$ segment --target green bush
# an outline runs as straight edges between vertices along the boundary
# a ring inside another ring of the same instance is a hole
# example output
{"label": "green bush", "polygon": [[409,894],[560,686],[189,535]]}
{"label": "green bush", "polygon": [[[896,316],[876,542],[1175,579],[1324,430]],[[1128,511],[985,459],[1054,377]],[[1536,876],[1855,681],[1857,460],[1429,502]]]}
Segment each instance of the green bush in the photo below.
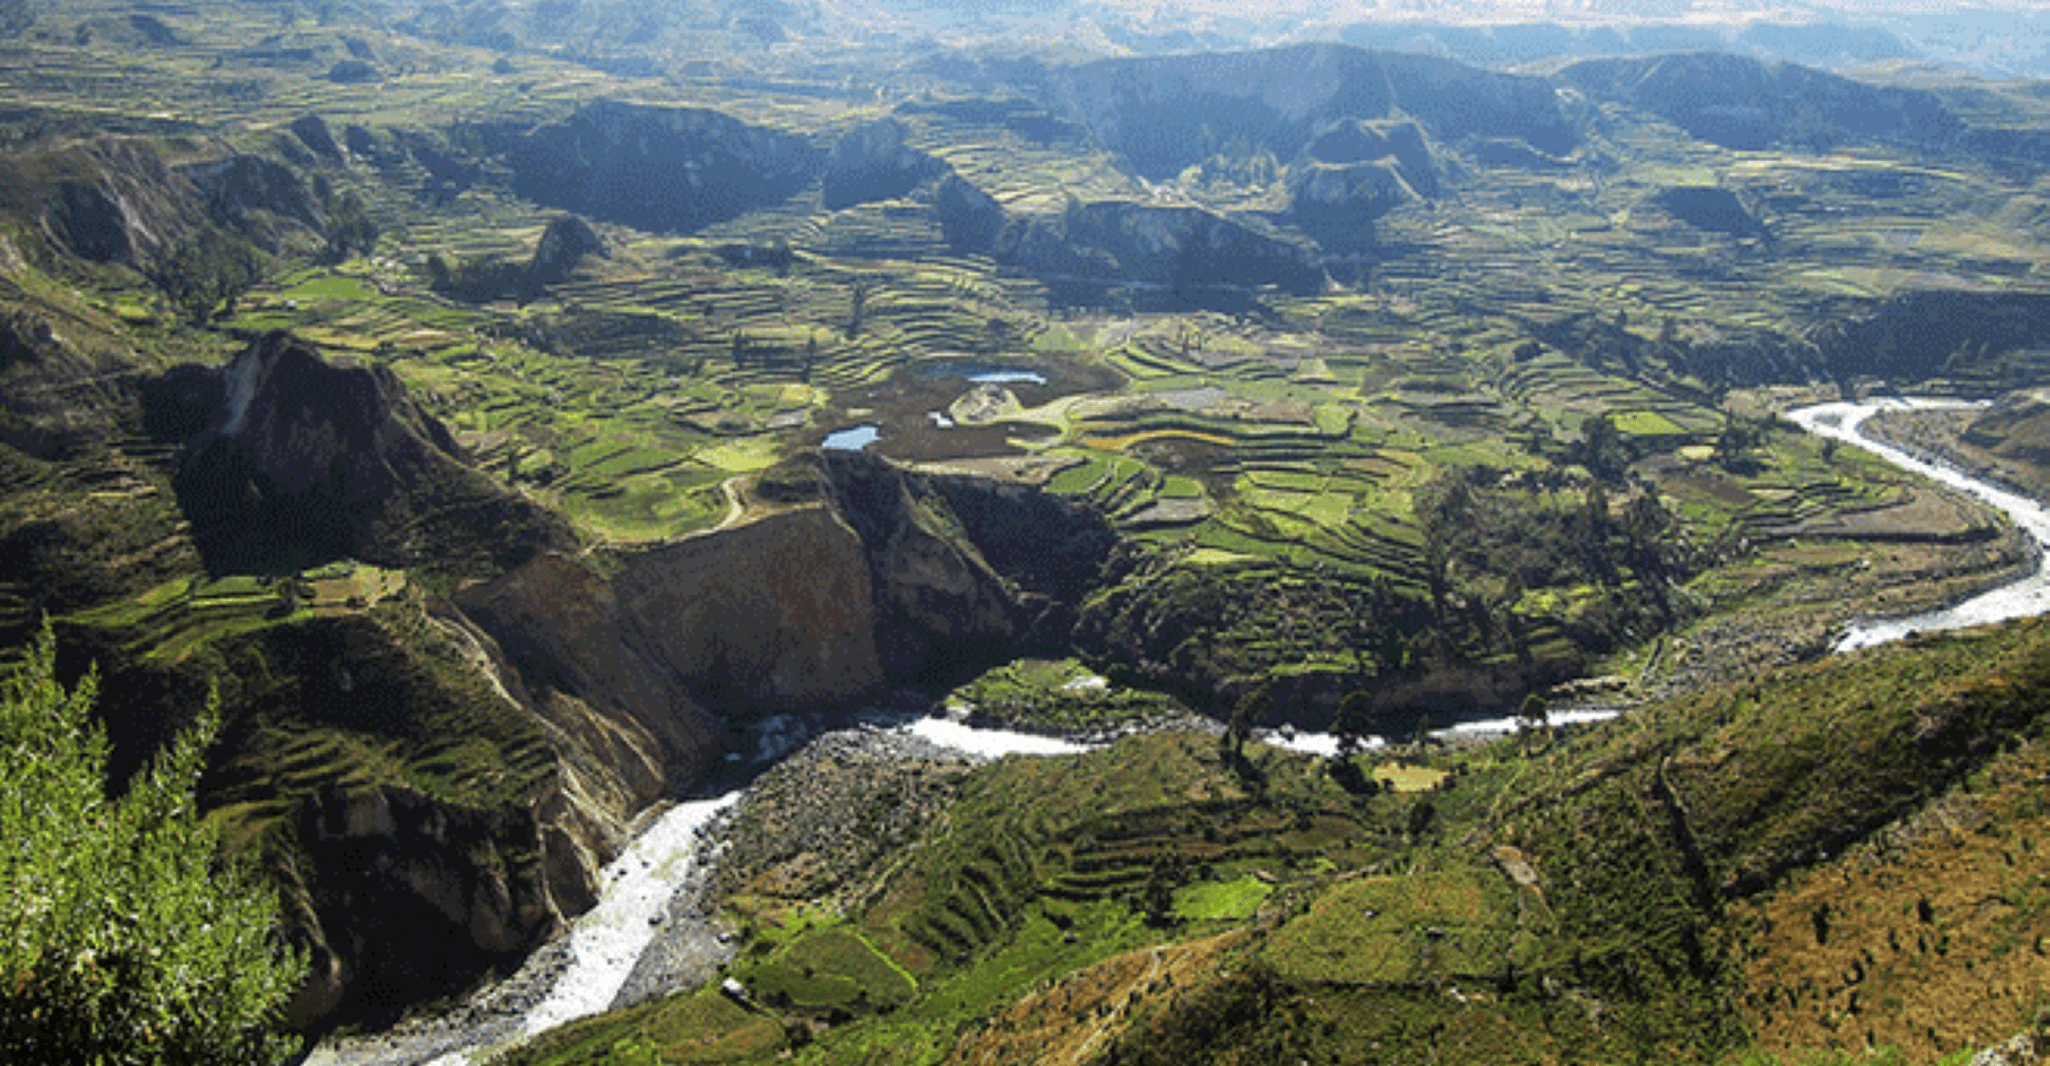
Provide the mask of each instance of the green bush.
{"label": "green bush", "polygon": [[55,642],[47,626],[0,694],[0,1061],[47,1064],[236,1064],[276,1062],[293,1048],[273,1027],[303,973],[303,961],[272,942],[277,900],[246,869],[220,861],[216,828],[195,811],[194,787],[219,720],[211,706],[114,800],[106,795],[107,738],[91,715],[97,685],[91,674],[69,691],[54,678]]}

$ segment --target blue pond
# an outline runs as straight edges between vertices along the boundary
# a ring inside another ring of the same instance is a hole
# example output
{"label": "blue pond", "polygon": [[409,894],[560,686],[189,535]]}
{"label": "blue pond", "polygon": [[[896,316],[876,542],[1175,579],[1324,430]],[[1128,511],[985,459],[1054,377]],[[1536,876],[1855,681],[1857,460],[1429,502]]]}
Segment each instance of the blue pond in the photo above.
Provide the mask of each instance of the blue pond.
{"label": "blue pond", "polygon": [[825,437],[820,446],[825,449],[860,451],[880,438],[880,428],[873,424],[865,424],[830,433]]}
{"label": "blue pond", "polygon": [[1039,385],[1046,385],[1046,378],[1036,371],[1024,370],[1009,370],[997,369],[966,374],[967,380],[976,384],[989,383],[1004,384],[1026,382]]}
{"label": "blue pond", "polygon": [[1043,374],[1032,370],[973,363],[926,364],[919,372],[926,377],[959,377],[976,384],[990,383],[999,384],[1027,383],[1044,386],[1048,381]]}

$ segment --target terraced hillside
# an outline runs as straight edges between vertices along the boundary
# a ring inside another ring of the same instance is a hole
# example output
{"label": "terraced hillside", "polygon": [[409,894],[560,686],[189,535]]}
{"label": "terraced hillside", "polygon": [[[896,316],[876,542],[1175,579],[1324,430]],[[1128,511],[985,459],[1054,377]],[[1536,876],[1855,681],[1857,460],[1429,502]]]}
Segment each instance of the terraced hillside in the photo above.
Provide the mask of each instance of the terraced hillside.
{"label": "terraced hillside", "polygon": [[[514,959],[592,899],[594,871],[648,802],[694,788],[771,694],[849,702],[909,680],[1013,699],[1021,655],[1107,677],[1101,704],[1074,698],[1041,721],[1228,713],[1253,694],[1298,725],[1324,726],[1357,694],[1388,732],[1508,709],[1588,674],[1624,699],[1667,695],[1818,655],[1846,617],[1923,606],[1993,582],[2025,561],[2017,536],[1982,509],[1775,422],[1773,411],[1811,397],[1911,386],[1980,395],[2033,384],[2042,366],[2041,95],[2029,86],[1893,90],[1734,59],[1672,61],[1654,100],[1585,69],[1548,79],[1335,47],[1054,67],[976,63],[735,82],[526,50],[371,3],[327,13],[209,1],[159,12],[102,0],[38,8],[0,49],[0,644],[54,616],[73,670],[94,658],[129,701],[109,709],[123,766],[137,766],[186,705],[219,681],[232,723],[205,798],[295,891],[294,936],[334,955],[296,1020],[383,1019]],[[927,1020],[991,1019],[1030,984],[976,984],[975,960],[1035,924],[1022,972],[1136,988],[1131,949],[1165,942],[1172,915],[1223,937],[1185,949],[1189,968],[1247,948],[1230,928],[1350,870],[1363,908],[1391,888],[1418,799],[1360,801],[1305,768],[1276,764],[1264,793],[1203,763],[1200,743],[1162,740],[1100,759],[1104,789],[1138,760],[1199,791],[1135,798],[1114,827],[1055,817],[992,829],[902,887],[888,921],[770,946],[753,961],[814,1014],[916,1007],[929,980],[971,982]],[[1478,948],[1420,946],[1390,981],[1502,981],[1552,964],[1522,938],[1555,934],[1471,852],[1439,872]],[[689,574],[760,572],[693,562],[761,543],[823,568],[718,590],[770,644],[732,649],[650,620]],[[1776,124],[1713,138],[1669,100],[1712,74]],[[824,573],[863,593],[829,653],[783,641]],[[365,921],[346,901],[384,893],[446,940],[451,966],[409,970],[403,925]],[[465,827],[462,890],[392,888],[447,847],[407,835],[440,817]],[[1203,994],[1273,1005],[1323,965],[1296,959]],[[1891,126],[1785,110],[1786,87],[1814,83],[1845,109],[1891,100]],[[333,836],[386,853],[376,885],[347,883]],[[270,388],[265,353],[294,352],[309,381],[375,384]],[[1204,831],[1212,886],[1167,860]],[[911,472],[817,459],[820,446],[861,448]],[[1030,534],[1084,528],[1050,569]],[[342,520],[372,496],[392,502],[362,531]],[[851,972],[818,982],[811,951]]]}

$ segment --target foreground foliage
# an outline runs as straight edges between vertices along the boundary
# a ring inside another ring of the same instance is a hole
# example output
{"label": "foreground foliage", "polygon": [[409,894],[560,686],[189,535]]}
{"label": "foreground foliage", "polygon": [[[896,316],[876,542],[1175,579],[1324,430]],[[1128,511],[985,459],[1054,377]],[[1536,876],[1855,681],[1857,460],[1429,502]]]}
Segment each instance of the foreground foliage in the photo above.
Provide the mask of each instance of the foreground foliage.
{"label": "foreground foliage", "polygon": [[244,870],[218,861],[216,829],[196,814],[193,789],[219,722],[210,707],[116,799],[106,796],[107,739],[91,714],[98,687],[91,675],[69,691],[55,678],[55,643],[47,628],[0,696],[0,880],[0,1058],[19,1063],[222,1064],[274,1062],[291,1048],[271,1027],[301,976],[301,960],[281,953],[271,938],[276,899]]}

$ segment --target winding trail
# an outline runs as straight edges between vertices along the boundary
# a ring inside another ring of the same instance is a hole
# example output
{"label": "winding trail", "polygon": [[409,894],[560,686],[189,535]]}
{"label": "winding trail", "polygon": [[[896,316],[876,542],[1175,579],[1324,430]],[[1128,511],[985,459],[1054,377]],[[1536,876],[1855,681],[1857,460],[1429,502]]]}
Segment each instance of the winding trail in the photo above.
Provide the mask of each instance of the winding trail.
{"label": "winding trail", "polygon": [[721,480],[720,487],[728,503],[728,512],[718,523],[703,532],[716,532],[727,529],[736,524],[745,516],[746,509],[738,489],[739,483],[753,475],[739,474]]}

